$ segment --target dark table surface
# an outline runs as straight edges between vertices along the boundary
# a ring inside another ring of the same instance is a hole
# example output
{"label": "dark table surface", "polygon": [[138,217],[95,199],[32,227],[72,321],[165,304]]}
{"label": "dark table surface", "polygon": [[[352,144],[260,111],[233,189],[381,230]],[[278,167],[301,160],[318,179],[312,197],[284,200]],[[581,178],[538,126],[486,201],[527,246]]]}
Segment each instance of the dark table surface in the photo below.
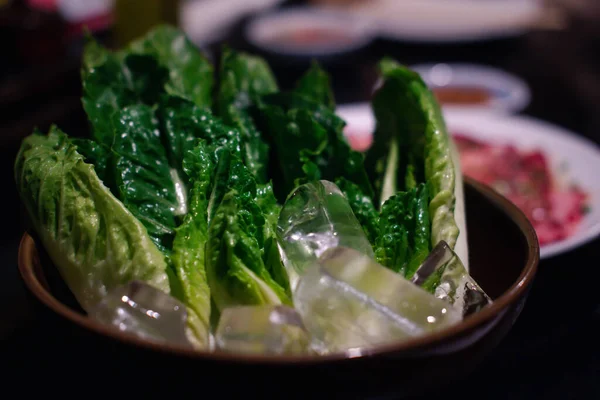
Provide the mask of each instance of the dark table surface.
{"label": "dark table surface", "polygon": [[[542,261],[528,301],[520,317],[507,337],[474,373],[458,384],[473,386],[473,391],[461,391],[462,397],[471,395],[487,399],[600,399],[600,299],[598,285],[600,274],[598,258],[600,241],[596,240],[573,251]],[[600,38],[595,23],[576,21],[568,29],[560,31],[536,31],[514,39],[472,44],[436,46],[411,45],[385,40],[378,40],[359,54],[325,65],[331,74],[338,103],[367,101],[375,78],[375,64],[381,56],[390,55],[407,64],[426,62],[471,62],[499,67],[520,76],[529,84],[532,92],[532,102],[522,113],[554,123],[600,143]],[[0,393],[21,377],[48,375],[65,376],[65,369],[48,370],[48,365],[58,365],[69,353],[69,333],[46,325],[35,311],[19,276],[16,264],[18,243],[24,228],[23,214],[11,211],[19,208],[11,173],[15,152],[21,137],[36,125],[47,127],[46,113],[37,119],[32,115],[41,111],[25,111],[19,125],[0,125],[3,135],[2,182],[6,188],[1,250],[4,263],[0,268],[0,336],[4,363],[16,377],[8,379],[5,373],[0,374]],[[70,74],[55,83],[56,98],[63,99],[47,103],[58,110],[53,116],[72,130],[85,129],[79,103],[71,101],[79,95],[76,89],[62,83],[77,80],[77,68],[67,62],[62,70]],[[307,65],[299,61],[292,64],[270,59],[282,86],[290,86]],[[239,33],[243,22],[234,28],[227,40],[234,47],[247,48]],[[8,126],[14,127],[9,135]]]}

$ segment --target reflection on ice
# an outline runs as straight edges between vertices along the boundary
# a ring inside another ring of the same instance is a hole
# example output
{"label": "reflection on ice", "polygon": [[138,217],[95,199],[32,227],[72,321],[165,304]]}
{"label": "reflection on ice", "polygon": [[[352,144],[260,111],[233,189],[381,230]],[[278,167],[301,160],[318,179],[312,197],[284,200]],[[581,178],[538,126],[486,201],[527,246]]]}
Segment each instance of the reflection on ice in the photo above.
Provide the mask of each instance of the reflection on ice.
{"label": "reflection on ice", "polygon": [[353,249],[339,247],[326,251],[319,259],[308,268],[300,279],[294,294],[295,307],[303,318],[304,324],[317,343],[331,351],[344,351],[354,348],[363,348],[386,343],[396,342],[442,328],[457,322],[461,319],[460,313],[443,301],[415,285],[398,274],[380,265],[367,256]]}
{"label": "reflection on ice", "polygon": [[281,211],[278,223],[278,242],[290,280],[292,289],[296,287],[299,278],[307,266],[311,264],[327,250],[339,246],[352,248],[374,258],[373,249],[345,196],[334,183],[324,180],[301,185],[290,194]]}
{"label": "reflection on ice", "polygon": [[435,290],[435,296],[452,304],[458,310],[462,312],[463,317],[474,313],[480,310],[487,305],[492,303],[491,299],[475,281],[470,275],[455,252],[450,248],[446,242],[440,241],[436,247],[432,250],[427,258],[418,269],[411,279],[412,282],[421,287],[427,287],[435,283],[439,283]]}
{"label": "reflection on ice", "polygon": [[284,306],[239,306],[225,309],[221,315],[215,337],[217,349],[230,352],[252,354],[301,354],[310,352],[310,339],[297,312],[292,308]]}
{"label": "reflection on ice", "polygon": [[140,281],[132,281],[127,284],[116,288],[108,293],[89,313],[90,317],[104,324],[111,325],[122,331],[134,334],[140,338],[149,339],[161,342],[190,346],[185,333],[187,313],[185,305],[176,299],[160,290]]}

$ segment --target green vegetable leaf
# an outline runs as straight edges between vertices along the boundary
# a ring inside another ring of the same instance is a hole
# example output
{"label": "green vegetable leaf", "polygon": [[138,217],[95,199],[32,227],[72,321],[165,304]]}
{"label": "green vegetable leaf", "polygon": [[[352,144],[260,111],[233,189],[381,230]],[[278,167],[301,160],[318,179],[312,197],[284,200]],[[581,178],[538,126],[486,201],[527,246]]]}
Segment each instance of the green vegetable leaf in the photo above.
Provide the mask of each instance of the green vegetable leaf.
{"label": "green vegetable leaf", "polygon": [[273,106],[281,108],[285,112],[295,109],[301,109],[311,113],[312,117],[339,141],[345,142],[345,138],[343,134],[343,129],[346,125],[345,121],[333,112],[327,105],[318,102],[313,98],[294,91],[289,92],[279,92],[266,95],[262,97],[260,102],[256,109],[260,114],[261,110],[261,106]]}
{"label": "green vegetable leaf", "polygon": [[84,158],[85,162],[92,164],[98,177],[108,186],[115,195],[118,193],[116,189],[112,184],[114,181],[114,176],[112,176],[111,154],[111,150],[106,146],[89,139],[76,138],[72,138],[71,142],[77,146],[77,150]]}
{"label": "green vegetable leaf", "polygon": [[209,223],[214,216],[218,207],[226,193],[232,189],[236,189],[240,197],[244,197],[247,200],[253,199],[256,194],[256,183],[251,173],[244,165],[242,161],[231,152],[229,148],[222,146],[217,147],[213,146],[212,154],[214,154],[216,164],[213,180],[213,184],[209,199],[208,211],[208,217]]}
{"label": "green vegetable leaf", "polygon": [[54,264],[84,310],[90,310],[109,290],[133,280],[141,280],[165,292],[170,292],[165,259],[148,235],[145,228],[107,188],[97,176],[92,165],[85,163],[83,158],[65,134],[54,125],[46,136],[36,132],[24,139],[15,162],[15,177],[20,197],[25,205],[35,230]]}
{"label": "green vegetable leaf", "polygon": [[325,107],[296,94],[283,94],[279,94],[266,96],[260,106],[260,113],[257,113],[261,129],[272,148],[270,158],[273,182],[278,200],[282,202],[293,188],[303,183],[322,179],[334,181],[339,177],[343,177],[357,185],[364,194],[370,197],[373,195],[373,190],[364,166],[364,156],[360,153],[352,150],[344,138],[343,131],[345,122]]}
{"label": "green vegetable leaf", "polygon": [[259,183],[265,183],[267,179],[268,147],[261,137],[250,114],[249,109],[255,106],[259,97],[277,91],[277,83],[267,63],[261,58],[244,53],[237,52],[225,47],[221,60],[220,73],[220,83],[216,106],[216,113],[223,119],[225,123],[239,130],[242,135],[243,143],[243,158],[244,162],[254,175]]}
{"label": "green vegetable leaf", "polygon": [[191,101],[175,96],[165,96],[160,103],[159,115],[161,122],[161,130],[163,134],[170,165],[178,170],[181,176],[187,176],[182,173],[184,155],[195,147],[198,139],[205,139],[210,144],[214,143],[225,145],[236,154],[241,154],[241,138],[238,131],[226,125],[208,110],[199,107]]}
{"label": "green vegetable leaf", "polygon": [[425,259],[429,253],[430,249],[429,241],[430,237],[430,222],[428,212],[428,205],[429,199],[427,185],[422,183],[406,192],[399,192],[392,196],[384,203],[379,220],[379,228],[380,234],[377,240],[375,252],[376,258],[379,263],[410,278]]}
{"label": "green vegetable leaf", "polygon": [[112,53],[93,40],[86,44],[83,57],[82,78],[83,96],[82,101],[84,109],[92,126],[93,136],[97,142],[111,147],[114,135],[113,116],[124,107],[140,103],[151,104],[157,102],[168,75],[166,70],[160,66],[152,56],[140,55],[123,55]]}
{"label": "green vegetable leaf", "polygon": [[414,229],[413,250],[411,258],[408,265],[407,275],[410,279],[418,268],[425,260],[429,254],[432,247],[431,242],[431,223],[429,215],[429,190],[427,185],[422,184],[416,187],[416,197],[413,210],[414,220]]}
{"label": "green vegetable leaf", "polygon": [[226,194],[209,226],[209,239],[206,252],[207,262],[206,267],[208,280],[214,302],[219,310],[236,305],[291,304],[291,300],[287,296],[284,289],[273,280],[264,264],[261,250],[256,239],[248,233],[250,227],[247,220],[239,215],[244,201],[238,195],[237,191],[233,190]]}
{"label": "green vegetable leaf", "polygon": [[298,183],[297,181],[306,178],[313,180],[321,178],[321,167],[325,167],[327,162],[326,158],[319,158],[323,153],[328,143],[326,130],[313,119],[310,112],[306,110],[295,109],[287,112],[278,107],[272,106],[264,106],[262,111],[261,122],[265,132],[269,137],[272,150],[271,168],[276,197],[280,202],[284,201],[288,194]]}
{"label": "green vegetable leaf", "polygon": [[432,246],[444,239],[453,249],[459,232],[454,216],[454,205],[456,200],[454,194],[455,172],[451,154],[450,140],[439,105],[434,96],[418,74],[386,57],[379,65],[384,81],[374,96],[372,106],[377,122],[373,144],[367,153],[366,162],[369,175],[376,189],[376,204],[379,208],[393,194],[424,182],[428,183],[430,199],[429,212],[432,223],[430,242]]}
{"label": "green vegetable leaf", "polygon": [[210,109],[212,102],[213,76],[213,68],[210,62],[186,36],[184,32],[174,27],[167,25],[161,25],[154,28],[142,37],[130,43],[125,51],[135,54],[148,55],[157,60],[159,64],[168,70],[168,79],[162,85],[167,93],[189,99],[201,108]]}
{"label": "green vegetable leaf", "polygon": [[188,318],[189,336],[199,347],[206,348],[209,343],[209,336],[211,309],[210,289],[207,280],[205,266],[205,246],[208,239],[208,220],[207,216],[208,198],[214,167],[212,156],[203,143],[186,153],[183,162],[183,167],[192,183],[189,196],[189,210],[180,226],[176,228],[171,259],[183,292],[182,299],[188,310]]}
{"label": "green vegetable leaf", "polygon": [[374,245],[379,235],[379,214],[374,205],[371,198],[363,193],[361,189],[355,184],[349,181],[345,177],[341,177],[335,180],[336,184],[345,195],[356,217],[363,228],[368,239],[372,245]]}
{"label": "green vegetable leaf", "polygon": [[272,182],[265,184],[257,185],[256,203],[258,204],[265,218],[264,231],[263,238],[264,236],[263,257],[265,266],[271,276],[286,292],[289,298],[292,298],[291,288],[288,275],[280,255],[277,240],[277,225],[281,207],[277,202],[273,190]]}
{"label": "green vegetable leaf", "polygon": [[329,75],[322,69],[317,61],[313,61],[309,69],[296,84],[294,92],[297,94],[305,97],[332,110],[335,109],[335,99],[331,88]]}
{"label": "green vegetable leaf", "polygon": [[125,108],[115,115],[115,135],[112,150],[115,154],[114,173],[116,186],[119,191],[119,198],[132,213],[137,218],[145,225],[156,244],[163,249],[171,249],[176,223],[175,216],[184,213],[179,204],[171,168],[170,169],[165,150],[161,143],[158,127],[158,121],[154,116],[153,110],[149,107],[144,105],[136,105]]}

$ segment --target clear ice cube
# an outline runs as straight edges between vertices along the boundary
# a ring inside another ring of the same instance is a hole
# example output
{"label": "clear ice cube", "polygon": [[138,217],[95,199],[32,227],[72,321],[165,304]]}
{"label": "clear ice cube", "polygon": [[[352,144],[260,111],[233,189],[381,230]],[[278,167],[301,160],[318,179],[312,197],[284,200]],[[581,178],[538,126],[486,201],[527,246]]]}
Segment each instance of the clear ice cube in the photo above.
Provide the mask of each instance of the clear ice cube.
{"label": "clear ice cube", "polygon": [[379,264],[366,255],[349,248],[340,247],[328,250],[312,265],[308,268],[300,279],[294,294],[294,303],[317,347],[325,348],[329,351],[343,351],[366,348],[380,344],[397,342],[448,326],[461,320],[461,314],[444,301],[437,298],[398,274]]}
{"label": "clear ice cube", "polygon": [[469,274],[458,256],[445,241],[440,241],[433,249],[410,280],[418,286],[424,286],[428,284],[428,279],[434,275],[439,276],[439,283],[435,289],[434,295],[438,298],[448,302],[461,312],[464,317],[474,313],[480,310],[487,305],[492,303],[492,300]]}
{"label": "clear ice cube", "polygon": [[278,222],[278,243],[284,264],[288,272],[292,289],[296,287],[299,278],[307,266],[311,265],[324,252],[331,248],[342,246],[354,249],[374,259],[373,249],[345,196],[335,184],[328,181],[322,180],[301,185],[292,192],[286,201],[281,211]]}
{"label": "clear ice cube", "polygon": [[252,354],[310,354],[310,339],[297,312],[292,308],[280,305],[276,306],[267,305],[265,306],[239,306],[227,308],[221,314],[215,335],[215,343],[217,349],[229,352]]}
{"label": "clear ice cube", "polygon": [[132,281],[127,284],[118,287],[109,292],[88,314],[92,318],[104,324],[111,325],[122,331],[134,334],[140,338],[189,346],[191,346],[186,336],[186,327],[187,311],[185,305],[176,299],[160,290],[140,281]]}

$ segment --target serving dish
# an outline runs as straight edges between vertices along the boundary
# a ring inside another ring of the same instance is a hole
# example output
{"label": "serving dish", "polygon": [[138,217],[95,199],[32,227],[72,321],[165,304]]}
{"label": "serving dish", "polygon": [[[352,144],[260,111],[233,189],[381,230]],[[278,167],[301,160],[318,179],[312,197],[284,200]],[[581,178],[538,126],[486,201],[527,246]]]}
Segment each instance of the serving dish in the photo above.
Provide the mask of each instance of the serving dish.
{"label": "serving dish", "polygon": [[101,325],[86,316],[80,308],[33,234],[24,233],[19,250],[19,271],[27,288],[50,324],[64,326],[72,337],[63,344],[65,352],[81,359],[80,369],[106,362],[112,363],[111,369],[103,371],[105,381],[125,374],[150,380],[155,377],[162,382],[203,379],[218,382],[226,377],[235,377],[235,386],[227,389],[229,394],[246,392],[250,386],[254,394],[293,389],[292,396],[334,393],[339,396],[364,397],[392,394],[399,396],[424,392],[463,377],[476,367],[507,333],[515,322],[525,303],[539,262],[539,248],[534,230],[523,214],[511,203],[488,187],[466,178],[465,189],[470,273],[494,301],[489,307],[444,330],[399,344],[375,348],[359,356],[350,353],[321,356],[292,356],[276,357],[204,352],[173,345],[155,344]]}

